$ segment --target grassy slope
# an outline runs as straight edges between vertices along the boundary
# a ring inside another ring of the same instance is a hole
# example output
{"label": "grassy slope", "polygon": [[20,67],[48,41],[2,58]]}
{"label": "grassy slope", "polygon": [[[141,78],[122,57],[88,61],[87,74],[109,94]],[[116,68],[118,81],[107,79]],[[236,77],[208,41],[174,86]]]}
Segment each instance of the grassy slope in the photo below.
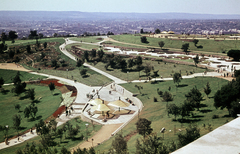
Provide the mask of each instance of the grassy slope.
{"label": "grassy slope", "polygon": [[[26,98],[24,99],[25,94],[24,93],[19,95],[20,96],[15,96],[15,93],[10,92],[13,87],[14,86],[4,86],[4,89],[8,91],[7,94],[0,93],[0,104],[1,118],[0,125],[4,126],[8,124],[10,128],[9,132],[9,136],[11,136],[16,135],[15,131],[12,127],[13,125],[12,118],[14,114],[18,114],[22,117],[21,125],[19,126],[23,127],[21,131],[24,131],[31,128],[32,127],[37,123],[40,118],[44,119],[44,120],[53,114],[59,106],[61,102],[61,93],[59,90],[55,89],[54,93],[55,93],[59,94],[54,96],[50,93],[49,87],[45,86],[30,85],[28,83],[26,89],[30,88],[34,88],[35,90],[35,99],[37,99],[42,96],[42,99],[36,104],[38,108],[38,112],[37,112],[36,116],[38,120],[28,122],[28,118],[24,118],[24,114],[23,112],[26,106],[30,105],[31,101],[30,99]],[[18,111],[13,106],[17,104],[20,104],[21,107],[20,110],[22,112],[18,113]],[[3,132],[0,132],[0,142],[4,141]]]}
{"label": "grassy slope", "polygon": [[[30,44],[35,44],[36,42],[36,40],[34,39],[30,40],[15,40],[15,43],[11,43],[11,41],[6,41],[5,43],[9,46],[16,46],[20,45],[22,46]],[[38,41],[39,43],[50,42],[56,42],[63,41],[64,43],[64,38],[62,37],[58,37],[56,38],[47,38],[39,39]]]}
{"label": "grassy slope", "polygon": [[[143,110],[140,114],[140,118],[146,118],[152,121],[151,125],[154,132],[158,133],[159,137],[163,135],[159,132],[163,126],[166,128],[165,138],[164,142],[168,144],[171,140],[176,141],[178,135],[174,135],[174,126],[176,126],[176,130],[186,128],[190,122],[196,123],[201,130],[201,136],[209,132],[207,128],[210,123],[213,129],[214,129],[222,125],[227,121],[233,120],[231,117],[225,117],[229,113],[225,108],[224,110],[216,109],[213,105],[214,101],[213,98],[207,98],[203,90],[203,89],[208,81],[212,90],[212,91],[209,97],[213,97],[216,92],[222,85],[227,83],[227,81],[222,79],[217,78],[205,77],[197,77],[199,78],[185,79],[179,84],[184,86],[178,88],[177,93],[173,81],[159,82],[158,84],[144,83],[136,83],[125,84],[122,86],[134,93],[139,93],[135,85],[139,85],[143,86],[142,93],[144,94],[143,96],[139,95],[137,97],[142,101],[144,106]],[[162,91],[167,91],[170,85],[172,87],[170,92],[174,95],[174,100],[168,104],[174,103],[180,105],[185,99],[185,94],[188,92],[195,86],[199,89],[202,94],[204,101],[200,102],[207,106],[200,108],[200,111],[193,111],[195,118],[189,117],[187,118],[189,121],[185,123],[175,122],[171,120],[175,117],[171,114],[169,118],[166,110],[166,102],[162,102],[157,93],[157,88]],[[124,136],[128,134],[136,129],[135,123],[137,122],[137,118],[135,118],[121,131]],[[135,147],[136,139],[141,137],[138,134],[133,136],[128,142],[128,148],[131,154],[135,151]],[[111,147],[112,138],[96,148],[96,150],[105,151]],[[213,115],[217,115],[220,117],[216,119],[211,119]],[[154,102],[153,98],[157,96],[158,102]],[[204,123],[206,125],[206,129],[202,128]],[[170,133],[169,130],[173,130]],[[178,133],[179,131],[175,132]]]}
{"label": "grassy slope", "polygon": [[[150,63],[154,68],[154,72],[155,71],[159,70],[158,75],[159,73],[159,77],[170,78],[172,77],[171,74],[173,75],[176,72],[180,72],[181,69],[182,76],[187,75],[186,71],[188,71],[188,73],[193,72],[197,73],[201,73],[205,71],[205,69],[200,68],[193,66],[176,64],[172,63],[168,63],[160,62],[159,65],[157,61],[143,60],[143,65],[146,65],[146,63]],[[95,67],[107,72],[108,73],[124,80],[138,80],[139,78],[139,72],[137,71],[133,71],[129,70],[129,73],[125,72],[122,72],[121,69],[114,69],[114,70],[109,67],[109,71],[106,71],[105,67],[103,66],[107,65],[101,62],[96,65],[95,66]],[[140,73],[141,77],[141,79],[146,79],[146,77],[143,69]],[[150,73],[153,74],[153,72]],[[176,67],[173,66],[175,65]],[[127,59],[126,60],[127,62]]]}
{"label": "grassy slope", "polygon": [[80,41],[84,42],[95,43],[99,42],[102,40],[98,40],[96,39],[101,37],[97,36],[89,36],[87,37],[73,37],[69,38],[70,40],[79,41],[80,43]]}
{"label": "grassy slope", "polygon": [[[103,84],[111,82],[112,80],[92,70],[85,67],[84,68],[88,70],[87,74],[88,72],[89,77],[83,78],[80,74],[80,70],[78,69],[82,69],[84,67],[78,68],[73,69],[75,70],[70,71],[52,70],[37,70],[37,68],[33,68],[25,65],[22,65],[26,68],[34,71],[38,71],[39,73],[43,73],[57,76],[67,78],[67,77],[72,78],[73,75],[73,79],[78,81],[79,82],[86,84],[86,85],[97,86],[103,85]],[[76,66],[76,62],[71,59],[63,54],[62,53],[59,48],[59,45],[65,42],[63,38],[52,38],[47,41],[51,42],[52,42],[56,41],[60,43],[54,46],[56,47],[54,47],[57,52],[61,53],[60,57],[66,61],[68,61],[72,67],[74,67]],[[30,40],[25,40],[23,41],[27,42]],[[34,43],[36,42],[31,42]]]}
{"label": "grassy slope", "polygon": [[[160,41],[164,41],[165,43],[164,47],[162,48],[171,48],[180,49],[184,43],[189,43],[189,50],[200,51],[212,52],[217,53],[222,53],[222,51],[229,51],[227,50],[238,48],[240,45],[240,41],[229,40],[219,41],[210,40],[204,39],[199,39],[199,41],[197,45],[202,45],[203,47],[202,49],[194,46],[194,43],[190,42],[184,42],[181,40],[173,40],[162,38],[153,38],[147,37],[148,43],[149,44],[141,43],[140,38],[142,36],[126,35],[114,35],[110,37],[118,41],[132,43],[141,45],[145,45],[159,47],[158,42]],[[225,55],[227,54],[222,54]]]}
{"label": "grassy slope", "polygon": [[[85,127],[86,122],[84,122],[79,119],[77,120],[73,119],[69,121],[71,125],[72,124],[75,128],[76,125],[80,126],[80,130],[78,135],[74,137],[77,139],[73,140],[69,139],[65,139],[64,134],[63,136],[62,143],[60,143],[59,144],[60,140],[59,138],[55,138],[54,141],[56,142],[60,145],[53,147],[55,148],[60,152],[62,147],[64,147],[70,150],[70,148],[78,145],[80,143],[85,141],[79,139],[79,138],[81,135],[86,136],[86,125]],[[34,142],[37,144],[40,144],[39,141],[42,138],[39,136],[24,142],[18,145],[14,146],[13,147],[0,150],[0,153],[3,154],[15,154],[15,152],[17,149],[21,149],[23,150],[27,143],[31,145],[33,141]],[[88,133],[88,137],[93,136],[101,127],[101,125],[95,125],[94,127],[94,131],[92,126],[89,122]],[[58,127],[61,128],[61,127],[62,126]]]}
{"label": "grassy slope", "polygon": [[[14,78],[17,72],[17,71],[12,70],[8,70],[0,69],[0,77],[4,77],[3,78],[5,82],[4,81],[5,85],[7,83],[12,83],[11,77],[12,78]],[[42,79],[47,78],[43,76],[40,76],[28,73],[29,72],[20,71],[21,76],[21,80],[24,81],[29,81],[29,79],[36,80],[39,78]]]}
{"label": "grassy slope", "polygon": [[86,49],[89,50],[93,49],[97,49],[100,47],[96,45],[92,45],[81,43],[77,43],[75,44],[71,44],[66,46],[66,48],[69,52],[71,50],[71,46],[76,46],[82,49]]}

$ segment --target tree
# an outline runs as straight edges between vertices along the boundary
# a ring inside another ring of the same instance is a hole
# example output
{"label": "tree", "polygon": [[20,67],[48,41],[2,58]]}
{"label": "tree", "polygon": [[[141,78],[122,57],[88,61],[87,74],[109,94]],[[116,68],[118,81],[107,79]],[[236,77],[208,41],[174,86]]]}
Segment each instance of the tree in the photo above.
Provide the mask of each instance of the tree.
{"label": "tree", "polygon": [[141,95],[141,89],[143,89],[143,87],[141,86],[135,85],[135,86],[138,90]]}
{"label": "tree", "polygon": [[0,46],[0,54],[2,54],[6,49],[7,51],[8,46],[7,48],[7,44],[3,43],[1,43]]}
{"label": "tree", "polygon": [[151,134],[153,130],[150,125],[151,125],[151,121],[148,120],[144,118],[139,118],[136,124],[135,124],[137,128],[137,132],[141,135],[144,136],[145,139],[145,136]]}
{"label": "tree", "polygon": [[8,37],[3,31],[1,35],[1,39],[3,43],[4,44],[5,44],[5,40],[6,41]]}
{"label": "tree", "polygon": [[45,50],[47,47],[47,42],[45,42],[43,44]]}
{"label": "tree", "polygon": [[166,108],[168,109],[168,113],[171,114],[175,116],[175,121],[176,119],[176,115],[177,117],[180,113],[180,108],[175,104],[171,104]]}
{"label": "tree", "polygon": [[183,132],[178,134],[178,137],[179,143],[181,147],[186,145],[199,138],[200,136],[200,129],[195,125],[190,125],[187,129],[186,127],[186,131],[184,134]]}
{"label": "tree", "polygon": [[200,62],[198,54],[197,54],[195,58],[193,58],[196,68],[198,66],[196,65]]}
{"label": "tree", "polygon": [[32,104],[28,106],[24,109],[24,116],[27,118],[32,117],[30,118],[35,119],[36,115],[36,114],[38,111],[38,110],[37,106],[36,106]]}
{"label": "tree", "polygon": [[26,48],[28,54],[32,53],[31,52],[31,48],[30,45],[27,45]]}
{"label": "tree", "polygon": [[150,135],[142,139],[141,138],[141,143],[137,138],[136,145],[136,154],[169,154],[170,151],[169,150],[167,146],[162,143],[164,142],[161,142],[161,138],[157,136],[157,135],[155,132],[154,134],[150,134]]}
{"label": "tree", "polygon": [[198,44],[199,40],[198,39],[194,39],[193,42],[195,46]]}
{"label": "tree", "polygon": [[26,96],[29,97],[33,102],[35,98],[35,89],[33,88],[29,89],[26,91]]}
{"label": "tree", "polygon": [[136,65],[142,65],[142,57],[141,56],[137,56],[135,62]]}
{"label": "tree", "polygon": [[160,34],[162,32],[158,29],[156,29],[155,32],[156,34]]}
{"label": "tree", "polygon": [[11,60],[14,56],[16,54],[14,53],[16,52],[10,49],[8,52],[8,55]]}
{"label": "tree", "polygon": [[97,50],[93,49],[91,51],[91,57],[92,59],[96,57],[96,51]]}
{"label": "tree", "polygon": [[101,48],[100,51],[99,49],[97,53],[99,58],[102,59],[104,54],[104,52]]}
{"label": "tree", "polygon": [[238,100],[232,102],[231,105],[231,107],[230,112],[229,110],[231,116],[233,117],[237,117],[238,113],[239,115],[240,107],[240,102],[239,104],[240,100],[240,99],[236,99]]}
{"label": "tree", "polygon": [[2,86],[3,86],[5,81],[4,80],[1,76],[0,81],[0,88],[2,88]]}
{"label": "tree", "polygon": [[174,73],[173,78],[174,83],[177,83],[177,87],[178,87],[180,82],[181,82],[182,77],[180,73]]}
{"label": "tree", "polygon": [[28,37],[30,38],[28,39],[36,39],[36,45],[38,43],[39,35],[37,34],[37,30],[30,30],[30,33]]}
{"label": "tree", "polygon": [[89,59],[89,55],[88,51],[84,51],[84,56],[83,54],[84,59],[88,60],[87,61],[88,63]]}
{"label": "tree", "polygon": [[22,120],[20,115],[15,114],[12,119],[13,121],[13,125],[16,130],[17,131],[18,131],[21,123],[21,119]]}
{"label": "tree", "polygon": [[227,56],[232,57],[234,61],[239,61],[240,57],[240,50],[229,50],[227,54]]}
{"label": "tree", "polygon": [[163,41],[159,41],[161,42],[158,42],[160,48],[161,46],[161,50],[162,48],[165,44]]}
{"label": "tree", "polygon": [[16,42],[14,41],[17,37],[18,39],[18,36],[16,32],[17,31],[9,31],[9,39],[13,40],[12,41],[12,43]]}
{"label": "tree", "polygon": [[186,44],[183,44],[181,48],[183,51],[184,52],[187,54],[188,53],[189,43],[184,43]]}
{"label": "tree", "polygon": [[20,111],[21,106],[18,104],[17,104],[14,106],[16,110],[18,110],[19,113]]}
{"label": "tree", "polygon": [[71,154],[71,152],[69,151],[64,147],[61,148],[61,153],[59,154]]}
{"label": "tree", "polygon": [[127,63],[125,59],[122,59],[119,64],[121,68],[122,72],[123,71],[126,69],[127,65]]}
{"label": "tree", "polygon": [[151,63],[146,63],[146,66],[144,66],[144,72],[145,72],[147,77],[151,76],[150,75],[150,71],[151,72],[153,67],[149,64]]}
{"label": "tree", "polygon": [[85,77],[87,73],[87,69],[81,69],[80,73],[82,77]]}
{"label": "tree", "polygon": [[208,81],[205,88],[204,86],[204,91],[208,98],[210,98],[208,96],[211,92],[211,90],[209,82]]}
{"label": "tree", "polygon": [[168,106],[168,101],[172,101],[173,99],[173,97],[171,93],[167,91],[165,91],[162,96],[164,101],[166,101],[167,102],[167,106]]}
{"label": "tree", "polygon": [[231,114],[230,111],[231,107],[231,103],[235,101],[239,98],[239,89],[240,91],[239,82],[234,80],[228,83],[228,84],[221,87],[221,89],[216,92],[214,96],[214,105],[217,109],[218,108],[222,109],[227,108],[229,112],[229,116]]}
{"label": "tree", "polygon": [[127,153],[127,142],[122,135],[123,134],[117,134],[112,142],[112,146],[114,150],[115,148],[116,153],[119,154],[123,154]]}
{"label": "tree", "polygon": [[21,76],[20,72],[18,71],[16,75],[13,79],[14,86],[15,85],[22,83],[21,82],[20,76]]}
{"label": "tree", "polygon": [[144,33],[143,29],[141,29],[140,32],[142,35]]}
{"label": "tree", "polygon": [[76,66],[79,67],[80,67],[85,63],[80,59],[78,59],[77,62]]}
{"label": "tree", "polygon": [[48,86],[49,86],[50,91],[53,92],[55,89],[55,84],[51,82]]}
{"label": "tree", "polygon": [[179,108],[179,115],[183,116],[182,117],[183,120],[183,117],[188,116],[189,116],[190,112],[193,111],[193,107],[192,104],[185,100],[183,104],[181,104],[181,106]]}
{"label": "tree", "polygon": [[235,70],[234,73],[234,75],[236,78],[240,76],[240,70]]}
{"label": "tree", "polygon": [[146,36],[142,36],[141,39],[142,44],[143,43],[147,43],[147,39]]}
{"label": "tree", "polygon": [[56,68],[58,64],[57,65],[57,60],[55,59],[54,58],[51,62],[51,67],[55,67]]}
{"label": "tree", "polygon": [[133,59],[128,59],[128,63],[127,61],[128,65],[128,68],[132,68],[134,65],[134,63]]}
{"label": "tree", "polygon": [[184,96],[188,98],[186,99],[191,103],[192,103],[194,107],[196,107],[199,111],[201,100],[202,102],[202,97],[203,99],[201,92],[196,88],[198,87],[194,87],[189,91],[191,92],[189,92]]}

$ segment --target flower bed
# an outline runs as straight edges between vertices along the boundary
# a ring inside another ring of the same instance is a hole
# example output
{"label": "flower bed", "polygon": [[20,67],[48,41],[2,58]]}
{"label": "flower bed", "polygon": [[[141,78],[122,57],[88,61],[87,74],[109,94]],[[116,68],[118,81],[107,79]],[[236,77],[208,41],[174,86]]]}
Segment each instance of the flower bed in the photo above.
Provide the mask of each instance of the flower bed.
{"label": "flower bed", "polygon": [[73,91],[72,92],[71,98],[72,97],[77,95],[77,90],[74,86],[66,85],[65,85],[69,91]]}
{"label": "flower bed", "polygon": [[48,84],[49,85],[50,83],[54,83],[54,85],[60,87],[65,85],[58,82],[60,80],[57,80],[53,79],[55,80],[43,80],[39,83],[46,84]]}
{"label": "flower bed", "polygon": [[64,112],[66,108],[65,105],[63,105],[57,109],[53,114],[53,115],[56,119],[58,116],[59,115],[60,115]]}

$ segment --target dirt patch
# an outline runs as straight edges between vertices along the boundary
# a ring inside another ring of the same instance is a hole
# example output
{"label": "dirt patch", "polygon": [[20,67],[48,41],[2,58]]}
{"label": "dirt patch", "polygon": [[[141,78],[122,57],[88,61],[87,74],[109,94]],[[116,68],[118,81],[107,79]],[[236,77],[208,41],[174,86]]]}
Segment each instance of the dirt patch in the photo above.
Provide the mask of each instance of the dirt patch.
{"label": "dirt patch", "polygon": [[69,92],[71,90],[68,90],[66,86],[63,86],[56,88],[61,91],[62,94]]}
{"label": "dirt patch", "polygon": [[137,134],[137,130],[136,130],[134,131],[133,131],[124,137],[125,140],[128,141],[129,141],[131,137]]}
{"label": "dirt patch", "polygon": [[11,70],[24,71],[29,72],[30,70],[25,69],[25,68],[18,64],[12,63],[1,63],[0,65],[0,69],[7,69]]}

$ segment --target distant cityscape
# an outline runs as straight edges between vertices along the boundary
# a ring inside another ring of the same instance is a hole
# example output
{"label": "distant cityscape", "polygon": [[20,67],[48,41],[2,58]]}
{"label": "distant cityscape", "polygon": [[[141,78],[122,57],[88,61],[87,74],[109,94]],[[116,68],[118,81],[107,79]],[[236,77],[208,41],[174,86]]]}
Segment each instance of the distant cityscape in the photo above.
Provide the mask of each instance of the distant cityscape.
{"label": "distant cityscape", "polygon": [[23,16],[17,15],[17,17],[10,17],[0,13],[0,18],[2,22],[0,22],[0,33],[4,32],[7,33],[12,30],[18,32],[18,38],[27,38],[31,30],[37,30],[37,32],[43,34],[44,37],[61,36],[74,35],[72,36],[95,35],[105,35],[110,32],[117,34],[129,33],[132,34],[139,33],[142,28],[146,32],[153,32],[157,29],[160,29],[162,31],[172,31],[177,34],[195,34],[218,35],[231,34],[235,35],[240,33],[240,19],[165,19],[153,18],[147,19],[147,17],[141,18],[137,17],[133,18],[124,17],[116,17],[115,19],[112,17],[100,17],[78,18],[71,16],[67,17],[65,14],[61,19],[61,13],[56,18],[56,15],[51,17],[49,16],[46,18],[40,15],[36,17],[31,15],[27,16],[25,15]]}

